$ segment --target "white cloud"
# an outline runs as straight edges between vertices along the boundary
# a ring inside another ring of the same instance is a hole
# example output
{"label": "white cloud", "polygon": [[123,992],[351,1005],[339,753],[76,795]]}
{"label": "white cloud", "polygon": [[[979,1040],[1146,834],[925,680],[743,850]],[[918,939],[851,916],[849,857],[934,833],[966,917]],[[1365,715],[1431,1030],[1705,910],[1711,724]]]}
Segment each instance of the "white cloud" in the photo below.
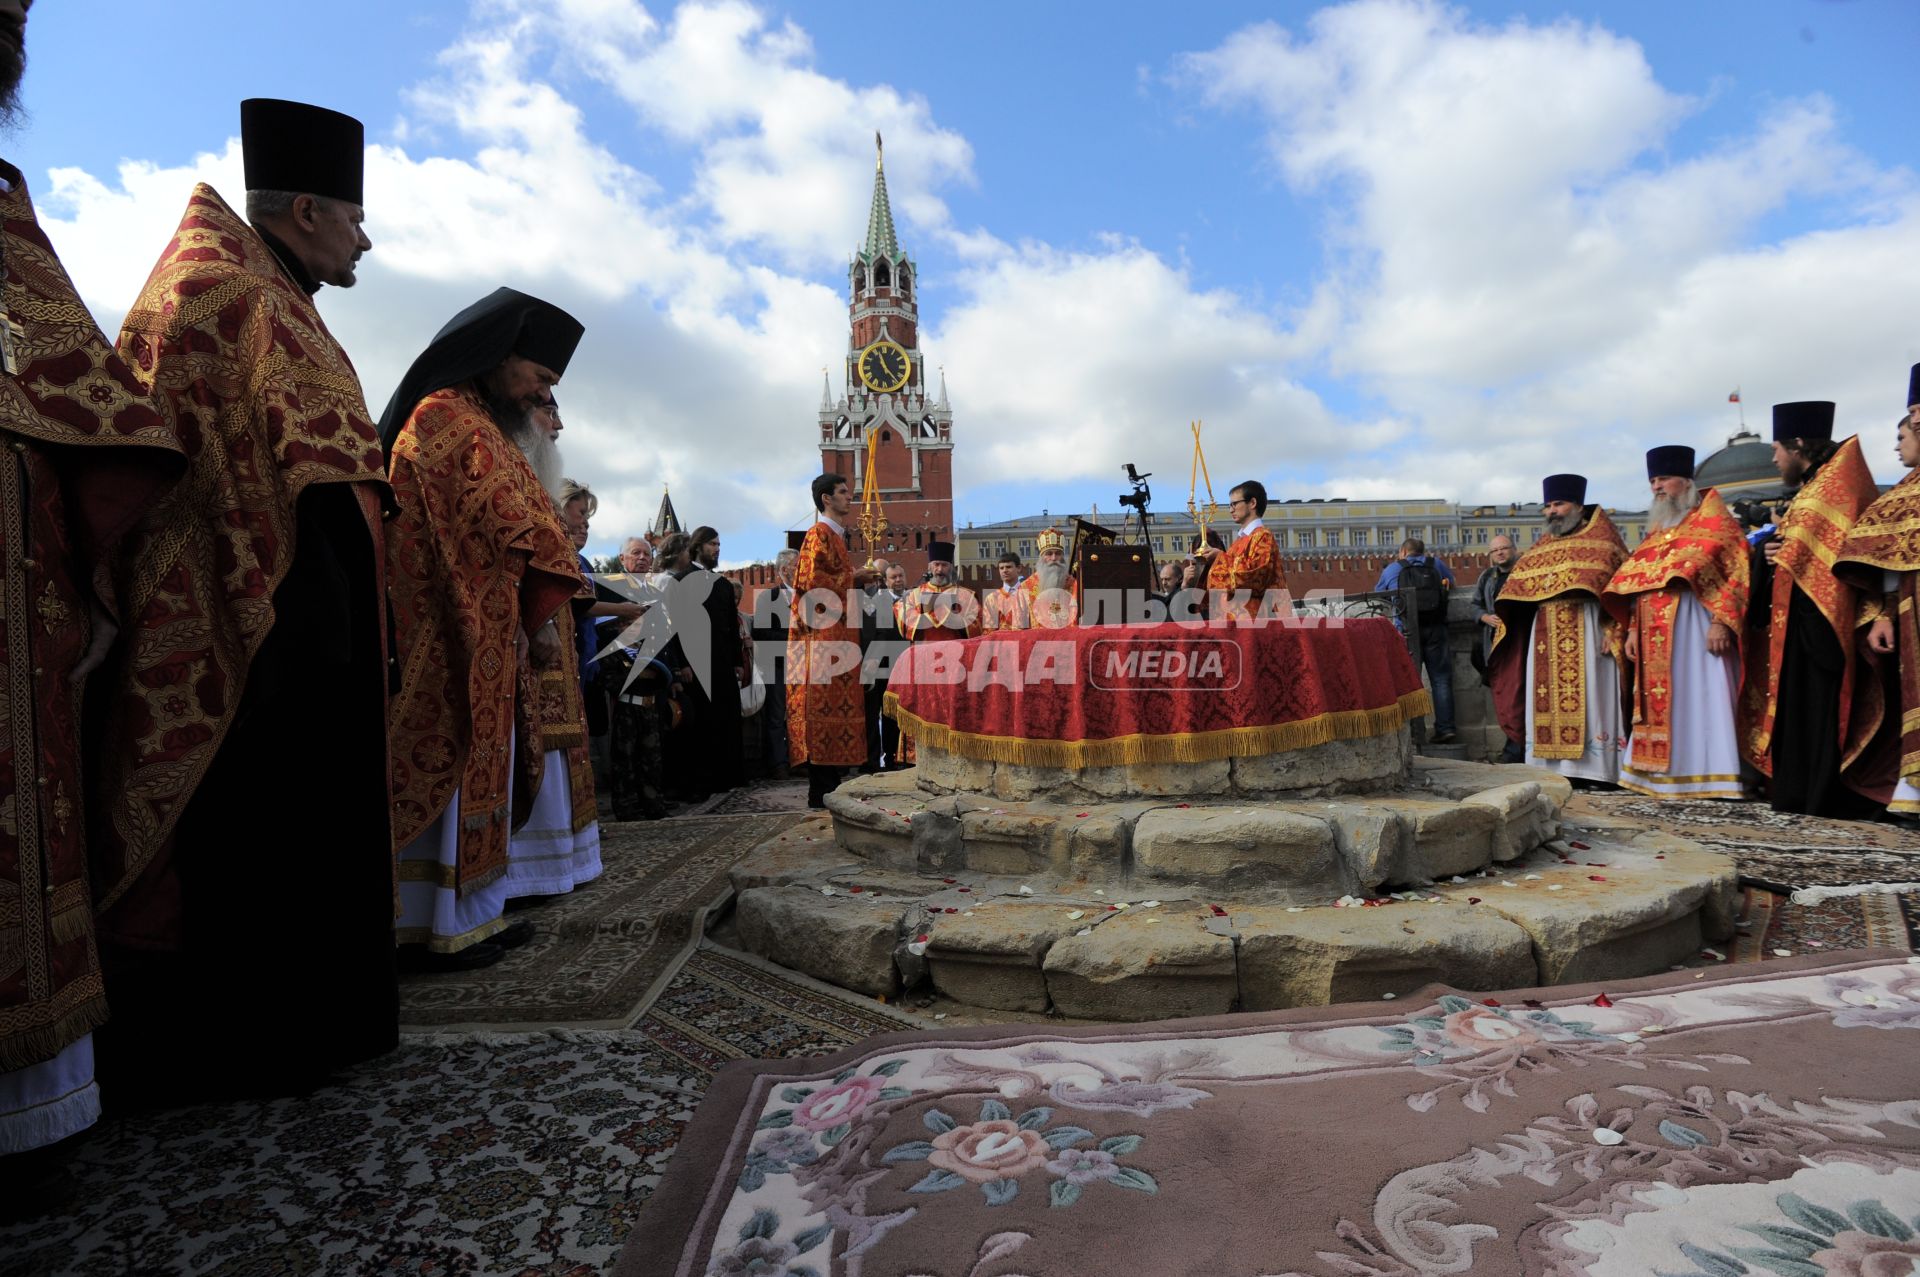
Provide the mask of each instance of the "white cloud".
{"label": "white cloud", "polygon": [[[1418,446],[1337,469],[1327,488],[1358,496],[1413,489],[1495,500],[1529,490],[1542,467],[1585,466],[1627,500],[1642,486],[1639,450],[1669,440],[1716,447],[1733,421],[1715,409],[1737,383],[1755,405],[1788,398],[1836,398],[1848,428],[1890,417],[1912,346],[1909,300],[1920,281],[1920,208],[1908,173],[1878,170],[1842,142],[1832,105],[1819,97],[1781,103],[1747,133],[1694,155],[1668,155],[1675,130],[1699,104],[1660,85],[1640,46],[1595,24],[1479,24],[1459,9],[1420,0],[1361,0],[1315,13],[1300,36],[1264,23],[1181,61],[1181,77],[1216,107],[1251,107],[1266,120],[1272,157],[1297,198],[1324,200],[1332,264],[1314,299],[1326,365],[1420,423]],[[1837,205],[1833,228],[1754,243],[1767,217],[1819,200]]]}

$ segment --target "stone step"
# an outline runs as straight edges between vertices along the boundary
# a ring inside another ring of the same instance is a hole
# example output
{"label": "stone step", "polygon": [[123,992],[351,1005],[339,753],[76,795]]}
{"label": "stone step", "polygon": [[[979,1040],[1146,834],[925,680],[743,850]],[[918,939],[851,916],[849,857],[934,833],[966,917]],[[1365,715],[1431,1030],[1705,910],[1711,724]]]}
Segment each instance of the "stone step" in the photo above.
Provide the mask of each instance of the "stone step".
{"label": "stone step", "polygon": [[1406,995],[1431,982],[1481,989],[1630,978],[1658,972],[1732,933],[1735,872],[1731,859],[1667,834],[1618,822],[1589,821],[1561,833],[1584,850],[1536,851],[1515,863],[1376,904],[1287,906],[1083,886],[1053,894],[1018,879],[961,873],[942,879],[829,862],[811,880],[793,870],[791,843],[773,840],[748,857],[736,879],[765,882],[741,892],[735,919],[742,945],[764,957],[846,988],[885,997],[926,975],[943,994],[969,1004],[1027,1013],[1052,1008],[1075,1018],[1128,1021]]}

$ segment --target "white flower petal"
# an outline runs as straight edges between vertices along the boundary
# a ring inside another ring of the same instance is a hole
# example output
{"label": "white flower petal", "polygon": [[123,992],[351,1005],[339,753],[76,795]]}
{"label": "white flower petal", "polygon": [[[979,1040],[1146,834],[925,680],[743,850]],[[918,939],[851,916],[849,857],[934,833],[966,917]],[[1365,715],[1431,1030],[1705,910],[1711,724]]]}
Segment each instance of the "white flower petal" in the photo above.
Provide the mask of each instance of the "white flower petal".
{"label": "white flower petal", "polygon": [[1595,1142],[1606,1146],[1614,1146],[1623,1143],[1625,1138],[1623,1134],[1610,1128],[1595,1128],[1591,1135]]}

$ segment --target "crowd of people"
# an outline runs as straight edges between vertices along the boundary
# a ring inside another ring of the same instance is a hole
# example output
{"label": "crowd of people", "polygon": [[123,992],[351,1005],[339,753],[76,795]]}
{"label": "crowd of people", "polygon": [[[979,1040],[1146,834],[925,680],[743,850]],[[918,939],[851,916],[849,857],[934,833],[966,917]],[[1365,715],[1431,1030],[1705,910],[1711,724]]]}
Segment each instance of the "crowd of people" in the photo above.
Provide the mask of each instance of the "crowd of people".
{"label": "crowd of people", "polygon": [[[199,184],[114,341],[97,330],[38,223],[21,173],[0,164],[5,283],[0,652],[9,678],[0,824],[0,1203],[27,1212],[59,1192],[56,1151],[110,1108],[298,1091],[397,1042],[398,974],[482,967],[536,934],[518,910],[575,890],[601,873],[596,761],[616,818],[645,819],[742,783],[751,726],[763,772],[805,768],[816,807],[848,773],[908,766],[914,750],[884,711],[890,668],[911,645],[1081,622],[1063,535],[1047,531],[1031,575],[1009,560],[983,598],[955,584],[953,545],[934,543],[924,580],[849,552],[850,484],[832,473],[812,482],[815,521],[778,556],[779,584],[743,612],[714,528],[624,542],[618,572],[593,572],[583,556],[598,501],[562,464],[559,384],[585,331],[552,303],[503,286],[456,314],[426,344],[377,418],[319,309],[321,289],[352,287],[364,252],[363,127],[350,117],[299,102],[242,102],[243,207]],[[1716,493],[1694,489],[1689,449],[1650,453],[1654,532],[1631,554],[1576,475],[1546,480],[1547,536],[1480,589],[1488,675],[1509,734],[1528,763],[1665,795],[1737,795],[1755,773],[1783,811],[1920,811],[1920,649],[1915,640],[1915,479],[1879,497],[1855,440],[1831,441],[1832,404],[1786,404],[1774,410],[1779,467],[1799,493],[1752,545]],[[1213,618],[1251,621],[1285,581],[1261,483],[1231,490],[1232,537],[1200,545],[1155,581],[1163,607],[1204,597]],[[1444,594],[1451,575],[1413,542],[1387,578]],[[1900,423],[1901,460],[1920,465],[1920,412]],[[0,40],[0,96],[17,91],[21,63]],[[820,612],[804,603],[816,591],[858,603]]]}

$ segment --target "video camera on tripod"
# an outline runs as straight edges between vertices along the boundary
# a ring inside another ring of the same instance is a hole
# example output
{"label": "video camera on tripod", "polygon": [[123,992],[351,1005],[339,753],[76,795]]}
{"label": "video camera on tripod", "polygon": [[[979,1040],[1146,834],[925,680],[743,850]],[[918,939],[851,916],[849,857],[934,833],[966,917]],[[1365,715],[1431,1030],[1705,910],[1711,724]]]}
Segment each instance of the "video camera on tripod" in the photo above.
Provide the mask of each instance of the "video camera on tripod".
{"label": "video camera on tripod", "polygon": [[1127,494],[1121,494],[1118,499],[1121,507],[1133,509],[1143,520],[1147,517],[1151,498],[1151,491],[1147,482],[1152,473],[1140,474],[1133,463],[1125,463],[1124,468],[1133,491]]}

